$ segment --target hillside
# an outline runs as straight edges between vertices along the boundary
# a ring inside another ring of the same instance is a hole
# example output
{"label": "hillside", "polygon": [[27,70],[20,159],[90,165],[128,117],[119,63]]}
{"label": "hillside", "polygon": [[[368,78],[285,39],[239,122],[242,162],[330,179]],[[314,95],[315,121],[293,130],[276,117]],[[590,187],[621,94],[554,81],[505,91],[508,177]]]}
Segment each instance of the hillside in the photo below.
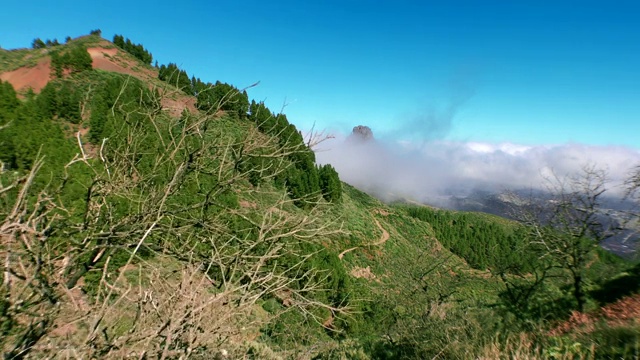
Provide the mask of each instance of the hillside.
{"label": "hillside", "polygon": [[0,235],[4,267],[0,300],[0,345],[6,358],[243,358],[270,359],[521,358],[550,358],[638,356],[637,311],[615,323],[599,322],[603,312],[610,315],[617,304],[636,300],[638,267],[604,252],[590,251],[585,254],[586,313],[596,330],[586,332],[564,324],[578,315],[569,270],[546,258],[530,237],[529,227],[485,214],[444,211],[416,205],[388,205],[341,181],[331,165],[317,166],[314,153],[284,114],[275,114],[262,103],[249,100],[246,91],[221,82],[204,82],[171,64],[151,67],[151,53],[117,34],[112,43],[95,33],[55,45],[38,45],[36,49],[0,50]]}
{"label": "hillside", "polygon": [[[53,74],[51,66],[51,58],[47,55],[52,49],[45,48],[33,50],[22,49],[18,50],[11,50],[0,49],[0,80],[11,83],[17,92],[23,94],[29,89],[38,94],[49,81],[53,79]],[[163,88],[162,82],[158,78],[158,69],[142,63],[132,55],[112,43],[94,35],[88,35],[72,40],[70,46],[84,46],[91,57],[93,69],[130,75],[155,87]],[[195,99],[177,92],[163,98],[163,108],[169,111],[173,116],[179,116],[185,108],[195,112]]]}

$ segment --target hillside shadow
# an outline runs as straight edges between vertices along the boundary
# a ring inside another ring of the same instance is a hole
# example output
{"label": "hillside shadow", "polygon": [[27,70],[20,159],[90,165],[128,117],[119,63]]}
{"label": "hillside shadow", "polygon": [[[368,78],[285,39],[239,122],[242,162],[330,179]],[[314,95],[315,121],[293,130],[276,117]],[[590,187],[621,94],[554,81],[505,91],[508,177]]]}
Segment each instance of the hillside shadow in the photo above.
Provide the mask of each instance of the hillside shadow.
{"label": "hillside shadow", "polygon": [[640,263],[627,271],[625,275],[616,278],[603,283],[600,289],[595,290],[590,293],[591,297],[602,304],[610,303],[632,294],[640,292]]}

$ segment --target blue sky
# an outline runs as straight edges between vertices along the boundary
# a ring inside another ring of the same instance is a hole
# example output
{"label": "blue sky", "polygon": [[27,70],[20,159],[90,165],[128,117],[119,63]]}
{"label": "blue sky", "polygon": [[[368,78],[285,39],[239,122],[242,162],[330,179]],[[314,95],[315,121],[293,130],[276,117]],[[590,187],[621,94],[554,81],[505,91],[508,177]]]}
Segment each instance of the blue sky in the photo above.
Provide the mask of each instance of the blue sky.
{"label": "blue sky", "polygon": [[5,1],[0,29],[0,45],[4,48],[28,47],[35,37],[64,39],[68,35],[76,37],[98,27],[109,40],[116,32],[144,45],[160,63],[173,62],[205,81],[221,80],[242,87],[261,81],[259,86],[249,90],[250,97],[264,101],[276,112],[285,104],[289,120],[304,130],[316,122],[316,127],[347,134],[357,124],[369,125],[377,136],[397,139],[462,141],[548,145],[571,143],[640,147],[640,6],[631,1],[364,1],[358,0],[296,1],[108,1]]}

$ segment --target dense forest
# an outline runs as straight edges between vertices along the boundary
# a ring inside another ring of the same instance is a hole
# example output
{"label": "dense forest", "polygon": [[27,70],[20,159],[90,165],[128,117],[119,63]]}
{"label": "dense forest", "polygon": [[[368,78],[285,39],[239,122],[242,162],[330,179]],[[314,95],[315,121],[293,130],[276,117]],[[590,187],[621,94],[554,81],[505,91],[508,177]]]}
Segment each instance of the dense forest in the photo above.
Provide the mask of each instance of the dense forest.
{"label": "dense forest", "polygon": [[532,270],[531,266],[536,262],[537,257],[533,252],[524,251],[527,244],[525,229],[512,226],[501,225],[496,219],[489,219],[485,216],[473,213],[444,212],[424,207],[408,207],[407,212],[411,216],[431,224],[434,229],[436,237],[441,243],[457,255],[467,260],[470,266],[479,270],[506,268],[513,272],[524,273]]}
{"label": "dense forest", "polygon": [[[290,358],[321,359],[528,358],[532,359],[633,358],[640,356],[640,336],[636,315],[621,320],[615,309],[637,309],[640,267],[608,253],[597,246],[608,234],[601,228],[598,188],[577,186],[575,192],[563,193],[563,201],[532,204],[517,221],[476,213],[454,212],[417,205],[383,203],[345,183],[330,164],[318,165],[312,148],[285,114],[272,112],[264,103],[250,99],[247,91],[221,81],[204,82],[173,64],[153,66],[151,52],[118,34],[111,45],[122,58],[158,77],[150,78],[93,68],[87,48],[106,43],[97,29],[88,36],[65,42],[34,40],[31,53],[1,50],[2,64],[25,62],[25,57],[46,56],[51,62],[50,81],[37,93],[0,81],[0,234],[3,263],[0,292],[0,346],[6,359],[37,358]],[[173,116],[165,104],[180,98],[192,99],[196,107]],[[600,173],[592,169],[583,175],[597,186]]]}

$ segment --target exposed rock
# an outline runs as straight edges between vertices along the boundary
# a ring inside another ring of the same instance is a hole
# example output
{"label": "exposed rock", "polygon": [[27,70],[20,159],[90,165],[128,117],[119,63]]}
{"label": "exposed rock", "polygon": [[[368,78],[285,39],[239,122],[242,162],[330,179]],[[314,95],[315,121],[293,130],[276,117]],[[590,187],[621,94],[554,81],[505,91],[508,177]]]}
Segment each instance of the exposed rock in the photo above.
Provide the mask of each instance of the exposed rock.
{"label": "exposed rock", "polygon": [[353,128],[352,133],[349,138],[352,140],[360,141],[363,142],[373,140],[373,134],[371,129],[367,126],[362,125],[358,125]]}
{"label": "exposed rock", "polygon": [[353,277],[360,278],[364,278],[368,280],[376,280],[376,277],[371,270],[369,265],[365,268],[357,267],[357,266],[352,269],[350,273]]}

